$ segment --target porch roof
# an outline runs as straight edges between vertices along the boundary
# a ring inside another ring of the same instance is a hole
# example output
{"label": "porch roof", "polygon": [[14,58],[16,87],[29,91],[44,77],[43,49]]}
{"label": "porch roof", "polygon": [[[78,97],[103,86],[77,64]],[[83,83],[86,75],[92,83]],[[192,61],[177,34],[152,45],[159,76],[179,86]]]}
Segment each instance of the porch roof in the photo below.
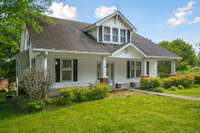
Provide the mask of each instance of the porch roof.
{"label": "porch roof", "polygon": [[[33,49],[46,49],[51,50],[72,51],[79,52],[94,53],[100,53],[111,54],[124,47],[129,44],[118,45],[120,44],[110,44],[98,43],[95,38],[82,31],[85,28],[91,24],[76,21],[59,19],[57,18],[51,18],[55,21],[54,22],[53,24],[42,24],[43,28],[43,32],[39,33],[35,32],[32,27],[28,27],[31,42]],[[148,57],[160,57],[179,58],[177,55],[162,48],[151,41],[143,37],[136,33],[134,33],[132,37],[133,42],[132,43],[141,51]]]}

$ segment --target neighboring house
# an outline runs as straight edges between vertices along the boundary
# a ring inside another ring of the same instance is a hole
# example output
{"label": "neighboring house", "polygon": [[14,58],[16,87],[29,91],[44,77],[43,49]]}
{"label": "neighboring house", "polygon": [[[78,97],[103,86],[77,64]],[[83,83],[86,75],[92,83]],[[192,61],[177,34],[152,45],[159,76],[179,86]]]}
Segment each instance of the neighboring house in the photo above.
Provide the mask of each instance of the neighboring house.
{"label": "neighboring house", "polygon": [[145,76],[156,77],[158,72],[158,61],[171,61],[171,73],[176,74],[176,67],[175,62],[180,59],[177,55],[162,48],[151,41],[141,36],[136,33],[136,28],[132,25],[130,21],[125,18],[121,12],[117,11],[112,14],[100,20],[93,24],[91,24],[75,21],[53,18],[54,22],[53,24],[42,24],[44,29],[43,33],[37,33],[30,27],[22,34],[21,51],[16,57],[17,63],[16,67],[17,69],[17,83],[20,78],[24,70],[28,68],[35,67],[43,71],[51,70],[54,75],[55,82],[53,86],[54,88],[58,88],[68,86],[84,86],[97,83],[98,82],[108,81],[113,86],[117,84],[128,85],[132,82],[139,83],[141,76]]}

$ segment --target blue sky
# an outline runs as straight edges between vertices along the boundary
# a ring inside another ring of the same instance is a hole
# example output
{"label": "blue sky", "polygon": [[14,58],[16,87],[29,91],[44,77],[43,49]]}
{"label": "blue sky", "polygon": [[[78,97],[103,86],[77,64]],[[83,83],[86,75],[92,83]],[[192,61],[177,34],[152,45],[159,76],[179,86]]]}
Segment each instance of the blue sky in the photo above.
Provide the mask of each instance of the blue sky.
{"label": "blue sky", "polygon": [[[95,16],[95,12],[97,8],[99,8],[103,6],[109,8],[118,6],[119,10],[127,17],[138,30],[137,32],[146,37],[153,40],[155,42],[159,42],[163,40],[168,40],[170,41],[177,38],[181,38],[193,44],[200,42],[200,0],[142,0],[56,0],[55,2],[64,4],[61,6],[68,6],[67,9],[71,9],[72,8],[75,15],[73,19],[86,22],[93,23],[99,19]],[[69,10],[65,10],[65,12],[70,12]],[[72,14],[67,14],[70,15]]]}

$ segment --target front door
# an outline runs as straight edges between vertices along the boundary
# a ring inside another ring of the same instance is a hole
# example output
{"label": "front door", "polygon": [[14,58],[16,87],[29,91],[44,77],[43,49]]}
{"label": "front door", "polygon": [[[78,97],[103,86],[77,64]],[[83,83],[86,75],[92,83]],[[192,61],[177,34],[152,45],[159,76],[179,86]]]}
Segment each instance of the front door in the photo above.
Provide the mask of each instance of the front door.
{"label": "front door", "polygon": [[108,81],[111,86],[115,85],[114,84],[114,64],[112,63],[108,63],[107,66],[107,71]]}

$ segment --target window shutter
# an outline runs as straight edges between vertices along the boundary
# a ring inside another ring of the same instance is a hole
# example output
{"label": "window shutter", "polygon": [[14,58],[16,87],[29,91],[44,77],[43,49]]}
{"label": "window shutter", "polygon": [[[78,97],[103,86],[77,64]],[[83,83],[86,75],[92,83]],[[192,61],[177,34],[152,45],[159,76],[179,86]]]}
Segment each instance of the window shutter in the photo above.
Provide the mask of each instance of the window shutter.
{"label": "window shutter", "polygon": [[147,70],[146,71],[148,76],[149,74],[149,61],[147,61],[146,66],[147,64],[146,68]]}
{"label": "window shutter", "polygon": [[55,82],[60,82],[60,59],[55,59]]}
{"label": "window shutter", "polygon": [[129,44],[130,40],[130,30],[128,30],[127,33],[127,41]]}
{"label": "window shutter", "polygon": [[127,77],[129,80],[130,76],[130,61],[127,61]]}
{"label": "window shutter", "polygon": [[99,41],[102,41],[102,33],[103,35],[102,30],[102,26],[99,26]]}
{"label": "window shutter", "polygon": [[79,60],[75,59],[73,61],[73,81],[78,81],[78,61]]}

